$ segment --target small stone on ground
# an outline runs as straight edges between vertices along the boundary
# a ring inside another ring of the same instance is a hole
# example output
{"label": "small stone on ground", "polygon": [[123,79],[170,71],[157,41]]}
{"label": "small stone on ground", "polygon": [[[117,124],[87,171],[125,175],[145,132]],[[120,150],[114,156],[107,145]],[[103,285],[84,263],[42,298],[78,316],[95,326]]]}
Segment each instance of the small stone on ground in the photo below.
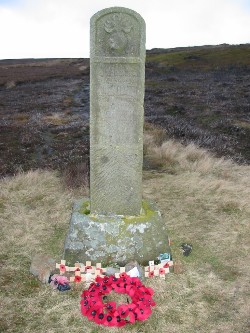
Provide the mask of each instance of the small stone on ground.
{"label": "small stone on ground", "polygon": [[30,273],[37,277],[43,283],[48,283],[49,277],[56,267],[56,261],[52,258],[50,256],[41,254],[36,254],[32,260],[30,268]]}

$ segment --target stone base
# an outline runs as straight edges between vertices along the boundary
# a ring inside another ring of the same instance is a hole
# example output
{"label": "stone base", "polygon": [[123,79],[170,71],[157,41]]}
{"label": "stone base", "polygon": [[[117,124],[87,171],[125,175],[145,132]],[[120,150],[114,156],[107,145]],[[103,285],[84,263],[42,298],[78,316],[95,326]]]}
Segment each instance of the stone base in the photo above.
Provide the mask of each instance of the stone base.
{"label": "stone base", "polygon": [[148,264],[148,260],[154,260],[162,253],[170,252],[166,227],[162,220],[160,212],[156,210],[152,203],[143,202],[142,214],[138,216],[107,215],[109,216],[89,214],[89,202],[86,198],[75,203],[73,209],[70,224],[70,228],[65,242],[64,253],[64,258],[70,266],[76,262],[80,262],[85,263],[88,259],[94,263],[100,262],[104,265],[116,263],[122,266],[132,260],[136,260],[143,265]]}

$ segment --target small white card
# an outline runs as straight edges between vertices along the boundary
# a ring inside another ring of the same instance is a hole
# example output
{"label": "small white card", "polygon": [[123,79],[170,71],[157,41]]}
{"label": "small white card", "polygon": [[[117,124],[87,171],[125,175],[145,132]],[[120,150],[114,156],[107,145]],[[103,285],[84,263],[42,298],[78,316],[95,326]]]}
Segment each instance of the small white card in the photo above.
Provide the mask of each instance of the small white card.
{"label": "small white card", "polygon": [[137,267],[134,267],[134,268],[127,272],[127,274],[131,277],[140,277],[140,275],[139,271]]}

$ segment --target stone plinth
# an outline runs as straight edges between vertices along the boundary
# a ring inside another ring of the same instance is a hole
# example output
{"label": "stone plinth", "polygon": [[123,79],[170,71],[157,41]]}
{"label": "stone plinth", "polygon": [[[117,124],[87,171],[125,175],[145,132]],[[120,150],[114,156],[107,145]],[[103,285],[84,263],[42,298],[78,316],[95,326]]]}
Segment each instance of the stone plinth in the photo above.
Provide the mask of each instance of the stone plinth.
{"label": "stone plinth", "polygon": [[117,263],[120,265],[124,265],[132,260],[136,260],[142,264],[148,264],[148,261],[156,259],[160,253],[170,252],[166,227],[162,220],[160,212],[151,203],[143,202],[142,214],[136,216],[100,215],[90,214],[89,207],[89,201],[84,199],[74,204],[71,220],[70,229],[65,242],[65,248],[64,257],[69,264],[73,264],[78,261],[83,263],[88,260],[94,263],[101,262],[103,265],[113,263]]}
{"label": "stone plinth", "polygon": [[151,205],[142,201],[143,130],[144,114],[145,50],[145,23],[139,14],[129,9],[118,7],[113,7],[98,12],[91,19],[90,44],[91,48],[90,61],[90,202],[82,201],[75,204],[71,218],[70,229],[66,239],[64,256],[68,263],[91,261],[100,262],[104,265],[112,262],[123,265],[132,260],[136,260],[141,264],[147,264],[149,260],[155,260],[160,253],[169,252],[168,239],[165,225],[158,210]]}
{"label": "stone plinth", "polygon": [[129,9],[117,7],[113,7],[98,12],[91,19],[91,26],[90,83],[90,192],[91,212],[99,214],[136,215],[140,214],[142,199],[142,174],[143,152],[144,85],[145,77],[145,23],[139,14]]}

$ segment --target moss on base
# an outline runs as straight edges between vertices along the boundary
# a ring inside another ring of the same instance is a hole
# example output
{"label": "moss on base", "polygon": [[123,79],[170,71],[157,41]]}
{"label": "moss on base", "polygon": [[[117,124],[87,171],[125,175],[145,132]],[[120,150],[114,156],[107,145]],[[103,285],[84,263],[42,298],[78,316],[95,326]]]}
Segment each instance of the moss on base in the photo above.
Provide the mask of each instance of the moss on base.
{"label": "moss on base", "polygon": [[90,201],[83,201],[83,202],[79,210],[80,215],[81,214],[88,215],[90,214]]}
{"label": "moss on base", "polygon": [[111,261],[123,265],[132,260],[136,260],[143,265],[150,260],[156,259],[160,253],[170,252],[166,227],[162,220],[160,212],[150,203],[143,201],[142,206],[142,213],[137,216],[101,215],[88,214],[89,200],[81,200],[75,204],[71,219],[70,228],[65,243],[65,249],[64,256],[67,261],[73,263],[77,261],[85,262],[87,260],[91,260],[95,262],[101,261],[104,265]]}
{"label": "moss on base", "polygon": [[[158,213],[154,210],[150,209],[149,203],[144,200],[142,202],[141,214],[136,216],[132,216],[126,215],[122,216],[121,214],[121,218],[124,222],[129,223],[133,223],[147,221],[155,214]],[[98,219],[98,215],[94,214],[90,214],[90,201],[83,201],[81,206],[79,209],[79,213],[85,215],[90,215],[91,218],[95,221],[103,222],[103,219]]]}

